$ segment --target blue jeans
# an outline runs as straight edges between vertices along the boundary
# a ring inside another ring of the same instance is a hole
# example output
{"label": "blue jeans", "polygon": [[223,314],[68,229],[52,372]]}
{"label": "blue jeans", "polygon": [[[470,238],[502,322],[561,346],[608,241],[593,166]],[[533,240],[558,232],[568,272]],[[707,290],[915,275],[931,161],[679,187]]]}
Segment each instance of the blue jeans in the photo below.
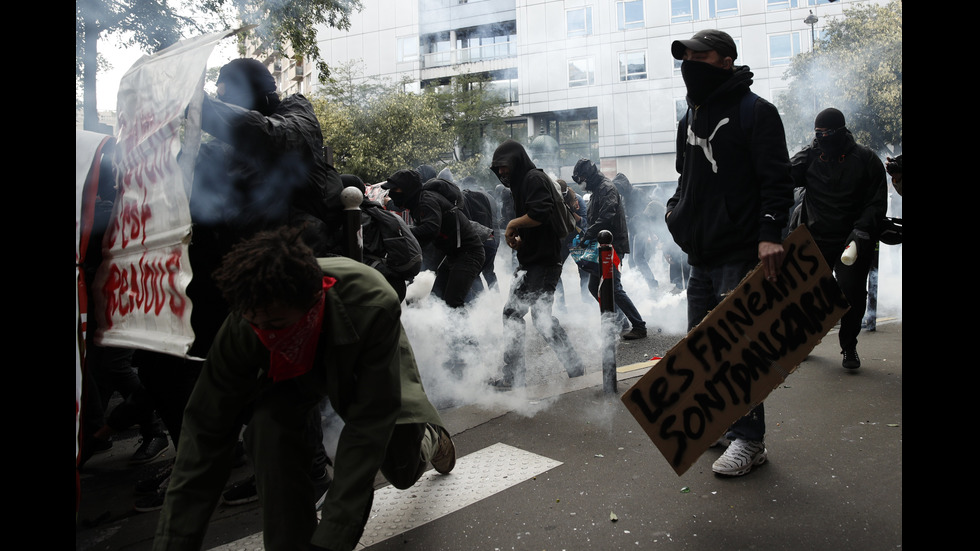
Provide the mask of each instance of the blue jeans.
{"label": "blue jeans", "polygon": [[[617,267],[614,266],[614,300],[615,306],[627,317],[633,329],[645,329],[646,325],[639,312],[626,293],[621,281],[621,274]],[[598,300],[598,292],[601,276],[593,273],[590,276],[588,285],[591,295]]]}
{"label": "blue jeans", "polygon": [[[722,301],[727,294],[736,288],[743,278],[747,274],[758,264],[758,260],[747,260],[742,262],[735,262],[709,268],[696,266],[691,266],[691,274],[687,290],[688,306],[688,327],[689,331],[698,325],[706,315]],[[765,433],[765,423],[764,404],[760,404],[733,424],[726,435],[731,439],[738,438],[754,441],[763,441]]]}

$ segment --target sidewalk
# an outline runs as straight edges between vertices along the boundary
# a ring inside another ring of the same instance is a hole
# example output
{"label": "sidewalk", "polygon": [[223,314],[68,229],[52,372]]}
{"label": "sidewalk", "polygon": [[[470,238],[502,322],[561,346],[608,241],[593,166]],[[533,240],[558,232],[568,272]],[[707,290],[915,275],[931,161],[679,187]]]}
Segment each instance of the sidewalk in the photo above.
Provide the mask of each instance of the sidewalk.
{"label": "sidewalk", "polygon": [[[902,546],[902,320],[879,318],[876,331],[859,335],[862,368],[853,372],[841,369],[835,329],[766,401],[769,462],[743,477],[729,479],[714,477],[710,464],[722,451],[712,448],[679,478],[618,399],[646,369],[621,372],[617,396],[602,393],[601,372],[591,372],[582,378],[530,389],[524,401],[532,407],[519,414],[512,408],[457,407],[440,412],[454,437],[459,458],[456,471],[447,476],[425,475],[416,487],[400,492],[379,487],[376,508],[359,548],[372,551],[493,550],[642,550],[660,547],[691,549],[892,549]],[[131,514],[126,511],[138,473],[124,466],[131,451],[119,442],[113,456],[94,458],[82,481],[83,499],[75,550],[150,550],[157,513]],[[217,507],[205,549],[261,549],[261,523],[257,504],[236,507]],[[633,353],[620,347],[620,366]],[[235,471],[230,482],[248,473]],[[102,520],[87,530],[82,524]]]}

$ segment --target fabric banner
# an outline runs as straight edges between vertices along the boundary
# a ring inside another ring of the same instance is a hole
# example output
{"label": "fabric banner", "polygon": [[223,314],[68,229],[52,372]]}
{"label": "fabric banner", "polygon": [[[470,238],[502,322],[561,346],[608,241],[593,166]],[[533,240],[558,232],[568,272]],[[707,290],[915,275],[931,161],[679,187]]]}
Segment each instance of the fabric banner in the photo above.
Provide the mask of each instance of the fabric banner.
{"label": "fabric banner", "polygon": [[186,253],[192,227],[188,203],[193,168],[200,142],[200,113],[206,65],[214,46],[231,33],[223,32],[185,40],[152,55],[141,57],[121,79],[117,102],[116,150],[113,164],[116,174],[117,195],[103,245],[104,259],[95,280],[93,313],[100,322],[95,338],[100,345],[151,350],[184,356],[195,339],[190,325],[191,305],[185,293],[193,273]]}

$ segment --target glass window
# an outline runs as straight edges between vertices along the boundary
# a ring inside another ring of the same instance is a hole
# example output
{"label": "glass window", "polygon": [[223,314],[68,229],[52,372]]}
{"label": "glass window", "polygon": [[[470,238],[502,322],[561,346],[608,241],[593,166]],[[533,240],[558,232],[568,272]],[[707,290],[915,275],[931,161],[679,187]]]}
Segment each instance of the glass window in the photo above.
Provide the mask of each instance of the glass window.
{"label": "glass window", "polygon": [[801,52],[801,40],[799,32],[793,32],[784,34],[770,36],[769,41],[769,57],[771,66],[788,65],[793,57]]}
{"label": "glass window", "polygon": [[645,51],[640,51],[624,52],[619,54],[619,72],[621,81],[644,79],[647,78]]}
{"label": "glass window", "polygon": [[709,18],[718,18],[734,16],[738,16],[738,0],[709,0]]}
{"label": "glass window", "polygon": [[419,46],[418,39],[416,36],[397,38],[397,61],[401,62],[417,60],[419,55]]}
{"label": "glass window", "polygon": [[766,4],[768,11],[772,11],[784,9],[828,4],[838,0],[767,0]]}
{"label": "glass window", "polygon": [[632,0],[628,1],[621,1],[617,2],[617,13],[618,29],[622,30],[640,28],[644,27],[643,4],[642,0]]}
{"label": "glass window", "polygon": [[568,87],[588,86],[595,83],[594,70],[594,62],[592,57],[582,58],[569,60],[568,65]]}
{"label": "glass window", "polygon": [[571,9],[566,11],[566,28],[568,37],[587,36],[592,34],[592,6],[576,9]]}
{"label": "glass window", "polygon": [[679,98],[674,100],[675,104],[675,127],[681,121],[686,114],[689,106],[687,100],[684,98]]}
{"label": "glass window", "polygon": [[696,21],[700,19],[700,11],[699,0],[671,0],[671,22],[674,23],[690,21]]}

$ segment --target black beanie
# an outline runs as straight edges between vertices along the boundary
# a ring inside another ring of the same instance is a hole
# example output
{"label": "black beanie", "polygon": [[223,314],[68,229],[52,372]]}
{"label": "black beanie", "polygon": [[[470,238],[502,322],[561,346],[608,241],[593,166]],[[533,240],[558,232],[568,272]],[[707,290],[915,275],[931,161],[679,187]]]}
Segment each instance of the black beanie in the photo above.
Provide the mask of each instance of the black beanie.
{"label": "black beanie", "polygon": [[814,124],[814,128],[835,129],[845,127],[845,119],[842,112],[835,108],[827,108],[820,112],[816,117]]}

